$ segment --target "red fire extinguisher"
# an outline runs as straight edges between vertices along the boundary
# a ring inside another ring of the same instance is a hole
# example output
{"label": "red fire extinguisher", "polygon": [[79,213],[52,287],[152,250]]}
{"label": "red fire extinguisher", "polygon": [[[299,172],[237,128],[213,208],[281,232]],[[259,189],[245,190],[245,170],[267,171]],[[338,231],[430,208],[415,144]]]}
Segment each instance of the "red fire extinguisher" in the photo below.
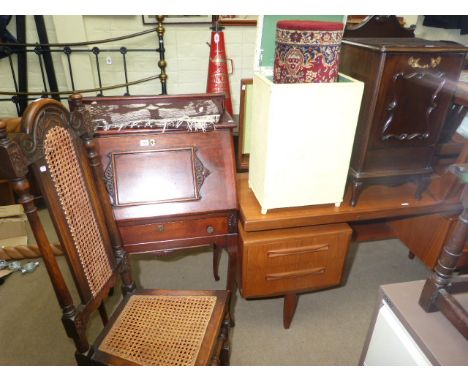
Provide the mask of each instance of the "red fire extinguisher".
{"label": "red fire extinguisher", "polygon": [[[222,31],[223,27],[219,25],[219,16],[213,16],[213,21],[211,29],[212,30],[211,37],[210,52],[207,85],[207,93],[225,93],[225,108],[232,116],[233,112],[228,73],[226,53],[224,39],[224,34]],[[232,61],[230,59],[232,68],[233,68]]]}

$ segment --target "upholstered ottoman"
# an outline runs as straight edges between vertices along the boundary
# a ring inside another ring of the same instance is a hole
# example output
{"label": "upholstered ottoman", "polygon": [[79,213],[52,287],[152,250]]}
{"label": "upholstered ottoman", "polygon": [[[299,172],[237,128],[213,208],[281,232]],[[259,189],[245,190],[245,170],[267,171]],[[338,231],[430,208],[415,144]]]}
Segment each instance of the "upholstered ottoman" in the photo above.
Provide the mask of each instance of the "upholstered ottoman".
{"label": "upholstered ottoman", "polygon": [[283,20],[277,22],[275,59],[274,64],[274,83],[300,83],[323,82],[335,82],[338,75],[338,65],[341,41],[343,33],[343,24],[338,22],[309,21],[301,20]]}

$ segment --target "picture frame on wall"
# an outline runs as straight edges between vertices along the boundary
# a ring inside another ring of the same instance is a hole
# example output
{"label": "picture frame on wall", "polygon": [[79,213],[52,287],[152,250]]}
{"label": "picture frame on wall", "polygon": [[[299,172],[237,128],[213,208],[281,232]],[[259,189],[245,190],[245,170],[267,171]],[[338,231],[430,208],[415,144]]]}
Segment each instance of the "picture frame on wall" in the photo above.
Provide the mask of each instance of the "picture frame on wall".
{"label": "picture frame on wall", "polygon": [[[165,24],[204,24],[212,22],[212,15],[166,15],[164,21]],[[221,15],[219,19],[222,26],[253,26],[257,25],[257,20],[258,16],[254,15]],[[143,25],[150,25],[157,24],[156,15],[142,15]]]}
{"label": "picture frame on wall", "polygon": [[258,16],[254,15],[221,15],[219,20],[220,20],[221,25],[226,26],[256,26],[257,22]]}
{"label": "picture frame on wall", "polygon": [[[212,15],[165,15],[164,24],[193,24],[212,23]],[[157,24],[156,15],[142,15],[143,25],[150,25]]]}

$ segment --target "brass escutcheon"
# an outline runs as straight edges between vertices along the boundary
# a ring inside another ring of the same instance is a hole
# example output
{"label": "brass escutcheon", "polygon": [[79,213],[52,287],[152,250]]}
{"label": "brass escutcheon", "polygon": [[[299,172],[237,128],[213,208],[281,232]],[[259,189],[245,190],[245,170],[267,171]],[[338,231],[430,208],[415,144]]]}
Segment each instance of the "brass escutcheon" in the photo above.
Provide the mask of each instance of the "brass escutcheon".
{"label": "brass escutcheon", "polygon": [[411,56],[408,60],[408,64],[413,68],[420,68],[422,69],[435,68],[442,62],[442,58],[439,56],[435,58],[431,58],[429,64],[427,64],[423,65],[419,62],[421,58],[415,58]]}

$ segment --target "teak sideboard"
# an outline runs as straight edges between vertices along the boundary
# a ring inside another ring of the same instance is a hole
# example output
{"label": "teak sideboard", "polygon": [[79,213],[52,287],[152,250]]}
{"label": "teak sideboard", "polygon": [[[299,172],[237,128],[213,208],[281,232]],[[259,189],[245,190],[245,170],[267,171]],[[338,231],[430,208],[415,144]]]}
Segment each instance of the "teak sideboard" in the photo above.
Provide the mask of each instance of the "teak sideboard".
{"label": "teak sideboard", "polygon": [[237,179],[237,184],[240,211],[239,222],[239,255],[238,282],[241,295],[245,298],[284,296],[283,324],[286,329],[290,326],[298,300],[298,294],[340,285],[350,241],[366,241],[393,238],[399,238],[410,250],[411,256],[418,256],[430,269],[434,266],[445,239],[462,207],[457,195],[442,199],[438,199],[436,182],[417,200],[414,196],[417,185],[406,183],[396,187],[374,185],[363,190],[358,204],[353,208],[350,204],[352,190],[349,186],[340,208],[332,204],[269,210],[268,214],[262,214],[260,206],[248,184],[248,173],[240,173]]}

